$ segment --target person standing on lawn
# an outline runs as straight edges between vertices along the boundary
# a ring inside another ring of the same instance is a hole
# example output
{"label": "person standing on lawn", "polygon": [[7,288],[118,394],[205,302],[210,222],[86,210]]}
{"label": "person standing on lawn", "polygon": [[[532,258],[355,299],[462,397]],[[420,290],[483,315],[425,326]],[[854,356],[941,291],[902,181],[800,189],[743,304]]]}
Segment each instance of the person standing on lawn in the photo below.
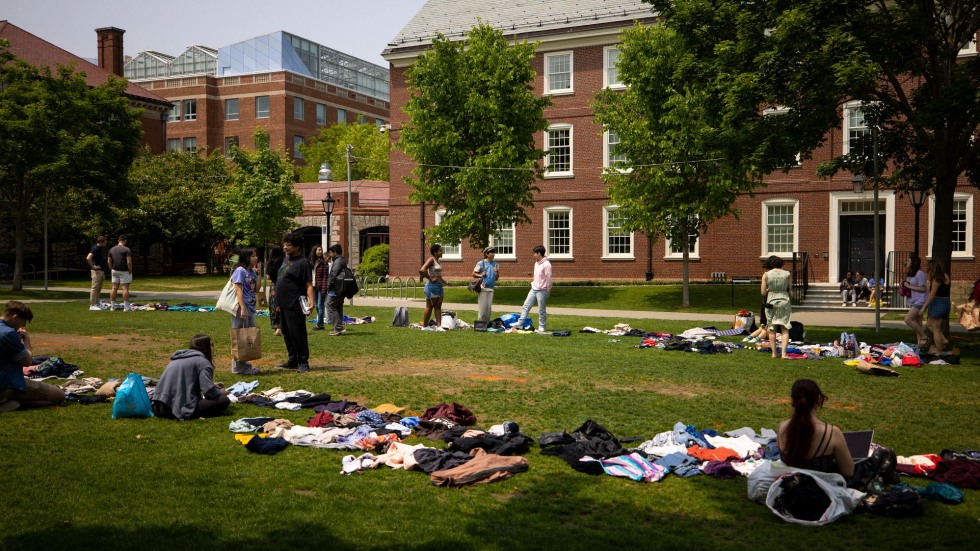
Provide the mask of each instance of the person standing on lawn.
{"label": "person standing on lawn", "polygon": [[482,287],[478,297],[478,321],[490,322],[491,317],[495,283],[499,276],[499,272],[498,263],[494,260],[496,250],[492,247],[486,247],[483,252],[484,256],[483,260],[477,263],[473,270],[472,276],[482,278]]}
{"label": "person standing on lawn", "polygon": [[56,405],[64,401],[64,391],[59,387],[24,378],[23,368],[33,364],[31,340],[25,326],[33,320],[33,313],[29,306],[19,301],[11,300],[6,303],[4,314],[0,318],[0,414],[18,409],[21,405],[42,406]]}
{"label": "person standing on lawn", "polygon": [[316,309],[317,310],[316,323],[313,329],[315,331],[319,331],[324,329],[324,320],[326,316],[328,324],[330,317],[326,315],[326,306],[328,291],[328,280],[330,265],[330,261],[324,254],[322,246],[316,245],[311,253],[309,261],[312,267]]}
{"label": "person standing on lawn", "polygon": [[[245,248],[239,251],[237,264],[232,274],[231,279],[235,287],[237,301],[239,308],[239,314],[232,317],[232,329],[255,327],[256,301],[256,291],[258,279],[258,255],[255,248]],[[232,372],[241,375],[257,375],[262,372],[247,362],[242,362],[232,359]]]}
{"label": "person standing on lawn", "polygon": [[913,254],[908,260],[906,266],[907,270],[906,279],[901,283],[910,293],[908,300],[909,309],[904,319],[905,323],[915,332],[917,343],[920,348],[926,345],[928,341],[920,310],[925,301],[927,294],[927,276],[921,269],[921,258]]}
{"label": "person standing on lawn", "polygon": [[333,322],[334,330],[328,334],[332,336],[339,336],[345,334],[343,306],[344,297],[342,293],[344,270],[346,262],[342,254],[342,247],[337,243],[328,248],[330,262],[330,266],[327,283],[328,294],[327,301],[327,310],[329,319]]}
{"label": "person standing on lawn", "polygon": [[523,328],[531,307],[537,302],[539,314],[537,333],[546,333],[546,327],[547,315],[546,304],[552,285],[552,267],[550,261],[546,256],[546,250],[542,244],[533,248],[532,252],[535,260],[531,289],[523,305],[521,314],[516,323],[516,328]]}
{"label": "person standing on lawn", "polygon": [[[306,321],[312,310],[314,299],[311,268],[307,259],[302,253],[303,240],[299,234],[291,232],[284,237],[283,248],[286,256],[278,273],[276,285],[276,294],[282,334],[286,345],[288,356],[287,361],[277,367],[284,369],[294,369],[300,372],[307,372],[309,368],[309,348]],[[307,301],[308,309],[304,310],[301,300],[304,296]]]}
{"label": "person standing on lawn", "polygon": [[96,243],[85,258],[91,269],[90,310],[97,311],[101,311],[99,304],[102,289],[106,273],[110,270],[106,258],[107,253],[105,248],[107,244],[107,236],[98,236]]}
{"label": "person standing on lawn", "polygon": [[781,257],[773,255],[768,258],[766,262],[767,271],[763,274],[761,285],[761,293],[766,299],[766,313],[772,358],[777,358],[776,334],[778,330],[781,335],[781,359],[788,359],[787,352],[789,340],[789,332],[791,313],[791,308],[789,292],[790,282],[790,273],[782,268],[784,263]]}
{"label": "person standing on lawn", "polygon": [[950,277],[941,261],[933,259],[927,261],[928,281],[928,294],[920,309],[920,316],[927,317],[926,326],[933,339],[933,343],[936,348],[936,354],[941,354],[948,341],[943,332],[943,320],[948,319],[950,310]]}
{"label": "person standing on lawn", "polygon": [[132,308],[129,302],[129,295],[130,287],[133,277],[133,272],[131,251],[126,245],[127,239],[127,235],[120,235],[116,246],[112,247],[109,251],[109,256],[108,261],[111,272],[111,279],[110,302],[113,309],[115,308],[115,301],[119,287],[122,286],[123,290],[124,311],[131,311]]}
{"label": "person standing on lawn", "polygon": [[443,250],[441,244],[432,244],[430,248],[430,256],[421,267],[419,271],[420,279],[427,281],[424,285],[425,304],[423,318],[423,326],[427,327],[434,313],[435,324],[439,325],[442,318],[442,306],[444,295],[444,282],[441,265],[439,261],[443,254]]}

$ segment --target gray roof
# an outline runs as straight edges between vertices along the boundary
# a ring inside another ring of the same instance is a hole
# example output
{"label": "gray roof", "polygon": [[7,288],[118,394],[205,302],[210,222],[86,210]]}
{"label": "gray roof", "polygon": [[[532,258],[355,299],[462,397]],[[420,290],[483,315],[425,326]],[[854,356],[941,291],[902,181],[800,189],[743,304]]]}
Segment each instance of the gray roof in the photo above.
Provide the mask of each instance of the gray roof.
{"label": "gray roof", "polygon": [[502,2],[463,0],[429,0],[391,41],[383,53],[387,54],[403,49],[409,50],[427,46],[439,32],[451,39],[461,39],[463,34],[481,21],[503,30],[508,36],[515,37],[561,32],[580,27],[615,24],[628,25],[634,20],[654,17],[653,7],[638,0],[506,0]]}

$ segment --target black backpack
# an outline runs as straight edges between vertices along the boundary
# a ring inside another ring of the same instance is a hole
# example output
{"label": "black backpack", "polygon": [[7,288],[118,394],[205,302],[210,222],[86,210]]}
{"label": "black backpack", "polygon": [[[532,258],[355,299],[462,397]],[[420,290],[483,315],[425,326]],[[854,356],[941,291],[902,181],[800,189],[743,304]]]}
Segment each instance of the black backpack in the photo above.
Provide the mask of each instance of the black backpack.
{"label": "black backpack", "polygon": [[347,299],[350,299],[357,295],[359,288],[357,280],[351,269],[345,265],[341,270],[336,279],[335,285],[337,294]]}
{"label": "black backpack", "polygon": [[791,341],[801,342],[804,341],[805,335],[805,331],[804,326],[801,322],[795,321],[791,321],[788,333]]}

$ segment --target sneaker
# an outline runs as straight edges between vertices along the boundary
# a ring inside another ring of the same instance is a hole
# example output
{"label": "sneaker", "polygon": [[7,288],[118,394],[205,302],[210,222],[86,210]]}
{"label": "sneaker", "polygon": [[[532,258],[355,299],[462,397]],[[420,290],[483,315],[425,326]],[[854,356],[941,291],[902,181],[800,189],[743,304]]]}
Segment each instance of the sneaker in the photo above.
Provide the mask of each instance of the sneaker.
{"label": "sneaker", "polygon": [[277,369],[285,369],[294,370],[298,367],[294,364],[292,364],[287,361],[283,363],[276,366]]}
{"label": "sneaker", "polygon": [[133,310],[133,309],[132,305],[124,305],[123,310],[127,312],[132,312]]}
{"label": "sneaker", "polygon": [[232,373],[240,375],[244,375],[248,376],[257,375],[261,374],[261,370],[247,365],[244,369],[238,370],[233,369]]}
{"label": "sneaker", "polygon": [[545,328],[541,327],[540,327],[535,331],[539,334],[548,334],[551,332],[548,332]]}
{"label": "sneaker", "polygon": [[846,301],[845,303],[844,301],[842,304],[842,307],[846,307],[847,305]]}
{"label": "sneaker", "polygon": [[324,330],[324,327],[322,326],[315,326],[311,329],[314,331],[320,331]]}
{"label": "sneaker", "polygon": [[851,306],[854,307],[858,306],[857,305],[857,302],[852,302]]}
{"label": "sneaker", "polygon": [[20,404],[18,401],[11,399],[6,399],[0,403],[0,413],[6,413],[11,412],[19,408]]}
{"label": "sneaker", "polygon": [[340,329],[342,330],[334,330],[327,334],[333,336],[338,336],[346,334],[346,330],[344,329]]}
{"label": "sneaker", "polygon": [[100,311],[102,310],[99,306],[95,305],[91,305],[89,308],[90,311]]}
{"label": "sneaker", "polygon": [[310,368],[309,364],[299,364],[296,369],[298,373],[306,373],[308,372]]}

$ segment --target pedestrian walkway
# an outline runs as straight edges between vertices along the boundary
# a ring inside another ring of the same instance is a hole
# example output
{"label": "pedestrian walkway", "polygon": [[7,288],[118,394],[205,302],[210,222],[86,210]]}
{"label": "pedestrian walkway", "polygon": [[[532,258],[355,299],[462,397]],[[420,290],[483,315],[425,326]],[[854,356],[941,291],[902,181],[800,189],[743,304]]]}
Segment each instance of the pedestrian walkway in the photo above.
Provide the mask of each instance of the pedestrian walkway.
{"label": "pedestrian walkway", "polygon": [[[669,312],[634,310],[616,310],[558,307],[548,306],[548,314],[619,319],[643,319],[710,322],[726,328],[733,322],[733,314],[717,314],[690,312]],[[799,311],[793,313],[793,319],[802,323],[807,327],[846,327],[874,329],[874,309],[859,308],[845,312],[826,311]],[[159,301],[174,302],[215,301],[218,291],[197,291],[159,292],[145,291],[132,293],[132,302],[155,302]],[[355,297],[354,306],[386,307],[405,306],[413,308],[424,308],[424,299]],[[475,301],[471,303],[443,303],[443,310],[475,312],[478,306]],[[881,328],[898,329],[908,329],[902,320],[881,320]],[[33,300],[29,302],[88,302],[87,296],[83,299]],[[520,306],[506,307],[495,304],[494,309],[499,313],[503,310],[519,312]],[[81,291],[77,288],[48,287],[52,291]],[[958,323],[951,323],[951,332],[966,332]],[[42,290],[35,287],[24,287],[31,290]],[[531,314],[536,318],[536,308]]]}

